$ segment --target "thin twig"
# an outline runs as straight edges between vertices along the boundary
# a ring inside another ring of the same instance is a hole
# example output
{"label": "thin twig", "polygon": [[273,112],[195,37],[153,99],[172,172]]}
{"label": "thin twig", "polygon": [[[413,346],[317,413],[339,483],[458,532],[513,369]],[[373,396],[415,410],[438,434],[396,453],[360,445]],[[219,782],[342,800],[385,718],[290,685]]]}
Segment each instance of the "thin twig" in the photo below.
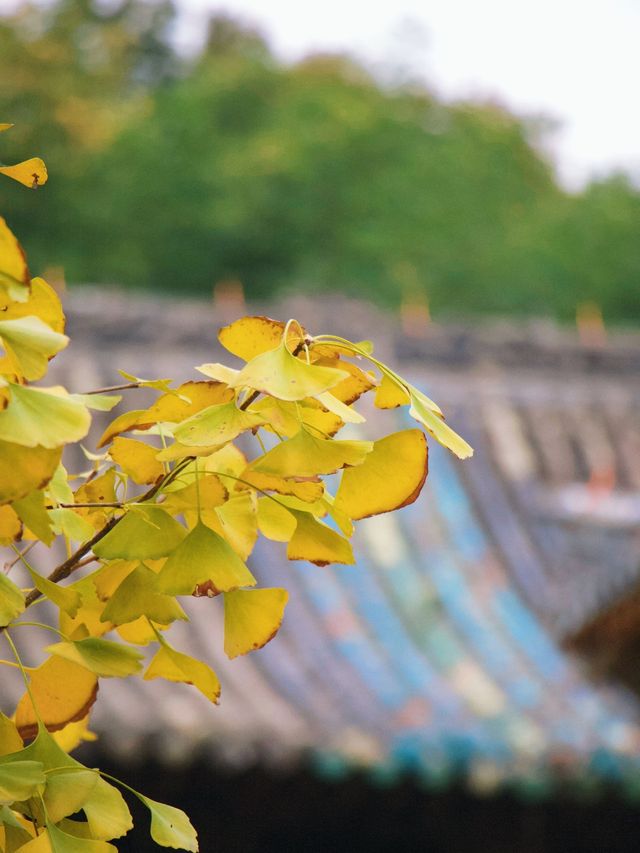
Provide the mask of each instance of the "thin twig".
{"label": "thin twig", "polygon": [[5,574],[8,574],[13,567],[25,556],[27,555],[38,542],[38,540],[35,540],[28,545],[22,552],[17,553],[17,556],[9,563],[5,563],[4,568]]}
{"label": "thin twig", "polygon": [[141,387],[140,383],[134,382],[136,383],[130,383],[119,385],[113,386],[82,392],[85,396],[90,395],[94,395],[113,392],[117,391],[133,389]]}

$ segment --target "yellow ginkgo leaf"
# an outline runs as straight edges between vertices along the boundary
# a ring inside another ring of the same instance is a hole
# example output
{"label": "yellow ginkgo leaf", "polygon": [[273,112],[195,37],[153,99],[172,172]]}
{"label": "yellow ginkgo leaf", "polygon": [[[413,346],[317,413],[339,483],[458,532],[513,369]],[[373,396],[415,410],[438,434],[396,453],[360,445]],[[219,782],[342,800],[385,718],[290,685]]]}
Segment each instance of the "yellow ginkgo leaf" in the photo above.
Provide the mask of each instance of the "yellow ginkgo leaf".
{"label": "yellow ginkgo leaf", "polygon": [[8,625],[19,615],[25,610],[25,596],[19,587],[8,577],[4,573],[0,572],[0,628]]}
{"label": "yellow ginkgo leaf", "polygon": [[4,307],[12,300],[24,302],[28,299],[30,292],[30,276],[24,252],[21,246],[7,225],[5,219],[0,216],[0,307]]}
{"label": "yellow ginkgo leaf", "polygon": [[164,467],[156,458],[158,449],[141,441],[118,436],[114,439],[109,452],[110,456],[136,484],[152,484],[158,481],[164,474]]}
{"label": "yellow ginkgo leaf", "polygon": [[65,325],[65,317],[60,300],[55,290],[43,278],[36,277],[31,280],[31,291],[28,298],[25,302],[13,302],[7,307],[2,316],[4,320],[16,319],[31,316],[37,317],[55,332],[60,334],[64,333]]}
{"label": "yellow ginkgo leaf", "polygon": [[98,597],[93,580],[95,572],[67,586],[66,589],[79,593],[81,602],[76,614],[73,618],[63,610],[60,611],[60,631],[70,638],[91,636],[98,637],[112,629],[113,625],[108,622],[100,621],[105,607],[105,602]]}
{"label": "yellow ginkgo leaf", "polygon": [[415,389],[411,388],[411,407],[409,412],[412,417],[424,426],[429,433],[441,444],[461,459],[467,458],[473,455],[473,448],[445,423],[444,419],[434,411],[427,397]]}
{"label": "yellow ginkgo leaf", "polygon": [[291,510],[296,520],[296,529],[287,547],[287,556],[289,560],[305,560],[320,566],[327,565],[331,563],[348,564],[354,564],[355,560],[350,542],[345,538],[321,522],[315,519],[312,514],[298,511]]}
{"label": "yellow ginkgo leaf", "polygon": [[51,521],[53,530],[56,535],[63,535],[73,542],[84,542],[93,536],[95,531],[91,523],[84,518],[75,511],[69,508],[58,508],[47,511]]}
{"label": "yellow ginkgo leaf", "polygon": [[217,676],[213,670],[206,664],[172,648],[168,644],[163,643],[150,663],[143,677],[146,680],[161,678],[174,682],[190,684],[197,688],[212,703],[217,704],[220,693],[220,684]]}
{"label": "yellow ginkgo leaf", "polygon": [[[147,646],[156,639],[156,635],[151,624],[146,616],[140,616],[132,622],[123,624],[116,627],[116,632],[125,642],[141,646]],[[163,625],[158,625],[158,630],[164,630],[169,626]]]}
{"label": "yellow ginkgo leaf", "polygon": [[[248,362],[256,356],[262,353],[275,348],[281,343],[285,329],[285,324],[264,316],[247,316],[219,329],[218,338],[220,343],[230,352]],[[292,323],[289,327],[287,339],[290,349],[294,350],[301,341],[304,331],[296,323]]]}
{"label": "yellow ginkgo leaf", "polygon": [[383,374],[381,383],[377,389],[374,400],[375,406],[381,409],[391,409],[410,404],[410,398],[409,394],[405,388],[385,373]]}
{"label": "yellow ginkgo leaf", "polygon": [[51,581],[29,568],[29,573],[35,588],[48,598],[52,603],[71,617],[75,617],[81,604],[81,597],[78,591],[68,587],[64,587]]}
{"label": "yellow ginkgo leaf", "polygon": [[262,588],[254,590],[238,590],[226,593],[224,597],[224,651],[230,659],[264,647],[274,637],[281,625],[289,593],[283,588]]}
{"label": "yellow ginkgo leaf", "polygon": [[[118,853],[117,848],[106,841],[79,837],[70,834],[62,830],[55,824],[51,822],[47,824],[47,831],[51,839],[51,848],[54,853]],[[27,851],[27,853],[35,853],[35,851]],[[39,849],[36,853],[40,853]],[[46,848],[43,848],[43,853]]]}
{"label": "yellow ginkgo leaf", "polygon": [[62,448],[48,449],[40,446],[28,447],[0,440],[0,504],[5,504],[23,498],[35,489],[42,489],[47,485],[53,476],[61,458]]}
{"label": "yellow ginkgo leaf", "polygon": [[8,546],[19,538],[22,530],[22,524],[20,519],[13,508],[9,506],[0,506],[0,546]]}
{"label": "yellow ginkgo leaf", "polygon": [[374,449],[359,467],[345,469],[335,500],[335,508],[355,520],[395,510],[412,503],[416,500],[426,479],[428,468],[428,451],[425,436],[420,430],[414,429],[394,433],[374,443]]}
{"label": "yellow ginkgo leaf", "polygon": [[221,446],[220,444],[202,447],[200,446],[188,446],[184,445],[179,442],[175,442],[156,454],[156,459],[160,462],[172,462],[181,460],[189,457],[194,458],[207,457],[219,450]]}
{"label": "yellow ginkgo leaf", "polygon": [[369,441],[323,439],[312,434],[310,430],[303,428],[292,438],[277,445],[250,465],[250,471],[285,477],[299,477],[333,473],[343,467],[360,465],[373,448],[373,443]]}
{"label": "yellow ginkgo leaf", "polygon": [[[234,494],[230,499],[215,509],[215,513],[219,521],[220,528],[210,525],[213,529],[222,534],[242,560],[247,560],[253,550],[258,534],[256,499],[254,494],[248,493]],[[206,524],[208,519],[203,519]]]}
{"label": "yellow ginkgo leaf", "polygon": [[0,439],[29,447],[40,446],[51,449],[82,439],[88,432],[91,420],[89,412],[85,406],[74,400],[59,388],[38,388],[10,383],[11,399],[7,408],[0,412]]}
{"label": "yellow ginkgo leaf", "polygon": [[248,568],[224,538],[203,524],[199,522],[187,536],[169,558],[159,573],[157,587],[159,591],[171,595],[192,595],[197,587],[207,594],[215,594],[241,587],[255,585],[256,581]]}
{"label": "yellow ginkgo leaf", "polygon": [[64,335],[54,331],[42,320],[35,316],[25,316],[12,319],[0,319],[0,338],[5,349],[8,372],[31,381],[44,377],[47,370],[49,360],[68,345],[69,339]]}
{"label": "yellow ginkgo leaf", "polygon": [[179,423],[208,407],[228,403],[234,399],[234,392],[220,382],[212,381],[189,381],[178,387],[174,393],[167,393],[163,395],[151,406],[146,411],[146,415],[151,423],[165,422],[172,423]]}
{"label": "yellow ginkgo leaf", "polygon": [[365,372],[360,368],[349,361],[332,359],[320,359],[318,363],[322,365],[336,367],[347,372],[350,375],[331,389],[331,394],[347,406],[349,406],[358,400],[361,395],[376,387],[377,382],[373,375]]}
{"label": "yellow ginkgo leaf", "polygon": [[186,620],[187,616],[175,599],[159,590],[158,582],[159,576],[151,569],[144,565],[139,565],[128,574],[112,595],[100,617],[102,621],[118,626],[133,622],[143,616],[156,623],[166,625],[178,620]]}
{"label": "yellow ginkgo leaf", "polygon": [[75,493],[75,503],[79,505],[84,504],[106,504],[104,509],[89,506],[85,507],[79,506],[73,511],[88,522],[96,530],[102,529],[114,512],[114,508],[107,506],[117,501],[115,489],[116,475],[115,468],[110,468],[106,472],[83,484]]}
{"label": "yellow ginkgo leaf", "polygon": [[[63,728],[70,722],[82,719],[87,713],[97,698],[98,680],[95,675],[79,664],[54,655],[30,672],[30,690],[42,720],[49,731],[55,731]],[[19,732],[24,739],[34,737],[38,730],[37,720],[29,694],[25,693],[16,707],[15,720]]]}
{"label": "yellow ginkgo leaf", "polygon": [[166,512],[157,505],[138,504],[138,509],[131,509],[108,534],[93,547],[94,554],[103,559],[116,559],[133,560],[155,559],[166,556],[176,549],[187,533],[185,529]]}
{"label": "yellow ginkgo leaf", "polygon": [[2,756],[19,751],[23,748],[23,742],[13,721],[0,711],[0,756]]}
{"label": "yellow ginkgo leaf", "polygon": [[125,677],[138,673],[142,668],[141,661],[143,654],[121,643],[94,637],[88,637],[83,639],[72,641],[62,641],[48,646],[46,650],[50,653],[79,664],[100,677]]}
{"label": "yellow ginkgo leaf", "polygon": [[88,714],[80,720],[67,724],[64,728],[52,734],[53,738],[60,748],[69,753],[76,749],[82,742],[92,742],[97,740],[97,735],[93,732],[89,730],[89,714]]}
{"label": "yellow ginkgo leaf", "polygon": [[205,363],[194,368],[204,375],[210,378],[228,385],[233,384],[239,374],[239,370],[227,366],[219,363]]}
{"label": "yellow ginkgo leaf", "polygon": [[264,423],[264,418],[257,414],[239,409],[234,400],[226,404],[211,406],[201,411],[179,424],[174,430],[174,438],[184,446],[207,446],[222,445],[233,440],[243,432],[256,427]]}
{"label": "yellow ginkgo leaf", "polygon": [[135,429],[142,430],[150,428],[154,422],[147,413],[147,410],[133,410],[123,413],[117,417],[111,422],[102,435],[97,443],[97,447],[101,448],[105,446],[115,437],[121,434]]}
{"label": "yellow ginkgo leaf", "polygon": [[324,493],[324,485],[316,476],[298,480],[291,478],[286,478],[247,469],[242,475],[243,483],[237,483],[236,489],[241,490],[253,486],[257,491],[268,492],[272,491],[282,495],[294,496],[305,502],[313,503],[321,498]]}
{"label": "yellow ginkgo leaf", "polygon": [[361,423],[365,422],[365,418],[358,412],[349,406],[343,403],[329,391],[317,395],[316,399],[320,402],[325,409],[337,416],[346,423]]}
{"label": "yellow ginkgo leaf", "polygon": [[92,838],[102,840],[108,840],[122,837],[134,826],[129,809],[118,789],[99,776],[98,781],[82,807],[87,819]]}
{"label": "yellow ginkgo leaf", "polygon": [[277,348],[261,353],[248,362],[238,375],[232,387],[239,388],[248,388],[266,393],[281,400],[295,401],[314,396],[332,388],[349,375],[346,371],[312,365],[293,356],[283,341]]}
{"label": "yellow ginkgo leaf", "polygon": [[274,541],[283,542],[288,542],[294,534],[296,527],[296,518],[286,507],[274,501],[268,497],[258,498],[257,520],[259,529],[263,536]]}
{"label": "yellow ginkgo leaf", "polygon": [[333,436],[344,425],[344,421],[336,415],[324,409],[319,401],[311,398],[298,402],[283,401],[272,397],[263,397],[250,406],[250,411],[254,411],[262,415],[266,420],[265,429],[273,432],[282,437],[292,437],[300,430],[301,426],[307,426],[316,434],[323,436]]}
{"label": "yellow ginkgo leaf", "polygon": [[46,167],[41,158],[31,158],[27,160],[11,166],[0,166],[0,174],[3,174],[30,188],[35,189],[47,183],[48,175]]}
{"label": "yellow ginkgo leaf", "polygon": [[185,487],[169,493],[162,504],[163,509],[173,515],[184,514],[187,525],[192,526],[193,515],[197,513],[199,507],[201,512],[211,512],[217,507],[223,504],[228,498],[228,491],[217,476],[212,474],[205,474],[197,482],[193,481]]}

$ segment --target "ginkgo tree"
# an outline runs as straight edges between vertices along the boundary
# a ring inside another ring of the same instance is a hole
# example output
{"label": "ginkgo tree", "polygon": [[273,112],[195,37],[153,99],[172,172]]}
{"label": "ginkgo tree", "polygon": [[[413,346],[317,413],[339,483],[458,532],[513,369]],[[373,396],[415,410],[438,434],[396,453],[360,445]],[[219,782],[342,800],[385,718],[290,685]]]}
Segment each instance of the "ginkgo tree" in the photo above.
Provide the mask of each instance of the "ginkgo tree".
{"label": "ginkgo tree", "polygon": [[[428,450],[425,432],[463,459],[473,451],[446,423],[437,404],[374,356],[372,345],[326,334],[314,335],[294,320],[284,323],[264,317],[245,317],[221,329],[220,344],[245,363],[238,369],[211,362],[196,367],[199,377],[175,387],[168,379],[147,380],[125,373],[121,385],[82,394],[37,383],[45,379],[49,361],[67,346],[64,315],[57,293],[41,278],[31,276],[23,250],[4,219],[0,219],[0,541],[15,554],[0,573],[0,635],[8,654],[0,664],[20,670],[25,689],[11,717],[0,714],[0,845],[6,853],[101,853],[133,827],[122,789],[149,808],[151,837],[161,846],[197,851],[197,835],[183,811],[154,801],[98,769],[86,767],[69,755],[89,734],[89,719],[101,679],[138,677],[183,683],[218,704],[221,688],[213,668],[172,645],[171,625],[187,619],[181,597],[223,598],[224,650],[229,659],[259,649],[276,636],[289,598],[286,589],[259,587],[260,567],[247,564],[258,535],[286,544],[286,558],[322,565],[355,563],[351,540],[356,520],[398,509],[416,500],[428,474]],[[343,426],[365,421],[353,405],[370,392],[378,409],[406,406],[418,425],[374,440],[336,438]],[[94,452],[63,456],[64,449],[85,439],[91,425],[91,410],[110,411],[137,388],[155,392],[155,401],[143,408],[127,409],[109,423]],[[14,636],[35,628],[52,636],[38,661],[22,661]],[[43,162],[36,158],[0,171],[30,187],[42,186],[48,177]],[[46,599],[58,614],[57,624],[31,619],[32,608]],[[51,570],[48,550],[57,539],[63,541],[67,557]],[[27,589],[10,577],[20,564]]]}

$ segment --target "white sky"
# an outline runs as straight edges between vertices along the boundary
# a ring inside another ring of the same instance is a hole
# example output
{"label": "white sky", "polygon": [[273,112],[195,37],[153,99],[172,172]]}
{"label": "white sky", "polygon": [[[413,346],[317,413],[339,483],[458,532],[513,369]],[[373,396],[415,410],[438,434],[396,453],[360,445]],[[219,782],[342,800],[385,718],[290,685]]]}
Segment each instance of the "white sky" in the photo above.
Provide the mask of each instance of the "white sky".
{"label": "white sky", "polygon": [[181,33],[184,42],[198,39],[205,11],[222,10],[258,25],[280,56],[292,60],[312,50],[345,50],[374,64],[385,63],[410,69],[448,97],[475,95],[495,98],[521,114],[546,114],[561,125],[548,139],[564,182],[574,187],[591,176],[624,167],[640,180],[640,0],[413,0],[325,0],[316,3],[298,0],[178,0],[186,16]]}

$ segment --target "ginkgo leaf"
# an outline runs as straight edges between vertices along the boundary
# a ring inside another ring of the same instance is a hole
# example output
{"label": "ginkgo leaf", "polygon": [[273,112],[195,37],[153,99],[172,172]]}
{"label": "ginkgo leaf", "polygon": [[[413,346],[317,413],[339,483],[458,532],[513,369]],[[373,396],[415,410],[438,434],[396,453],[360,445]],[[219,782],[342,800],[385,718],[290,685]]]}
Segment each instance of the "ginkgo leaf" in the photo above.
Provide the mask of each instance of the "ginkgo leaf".
{"label": "ginkgo leaf", "polygon": [[308,426],[313,432],[323,436],[333,436],[344,425],[344,421],[336,415],[324,409],[317,400],[309,398],[299,402],[282,401],[272,397],[264,397],[252,404],[250,411],[255,411],[261,414],[267,421],[264,428],[273,432],[282,437],[292,437],[300,430],[301,426]]}
{"label": "ginkgo leaf", "polygon": [[[78,837],[65,832],[49,821],[46,831],[50,834],[51,848],[52,853],[117,853],[117,848],[106,841]],[[29,845],[26,845],[24,849],[29,853],[36,853],[34,848],[27,850]],[[42,848],[43,853],[47,848]],[[38,849],[37,853],[41,853]]]}
{"label": "ginkgo leaf", "polygon": [[0,440],[0,504],[4,504],[18,500],[24,497],[34,490],[43,488],[50,482],[60,461],[63,448],[49,449],[40,446],[32,447],[25,447],[21,445]]}
{"label": "ginkgo leaf", "polygon": [[149,380],[141,378],[120,369],[118,372],[123,378],[132,383],[136,384],[140,387],[146,387],[168,393],[178,393],[169,387],[173,380],[169,378],[153,379]]}
{"label": "ginkgo leaf", "polygon": [[285,478],[248,469],[242,475],[243,483],[238,483],[236,488],[243,489],[252,486],[258,490],[264,492],[272,491],[282,495],[293,495],[303,501],[313,503],[324,495],[324,484],[316,477],[297,480],[293,478]]}
{"label": "ginkgo leaf", "polygon": [[92,537],[95,531],[92,525],[76,511],[69,508],[57,508],[48,511],[49,516],[54,532],[58,535],[63,535],[72,541],[77,542],[83,542]]}
{"label": "ginkgo leaf", "polygon": [[81,597],[78,591],[68,587],[63,587],[38,574],[33,569],[29,568],[29,573],[35,587],[55,605],[73,618],[76,614],[81,603]]}
{"label": "ginkgo leaf", "polygon": [[119,643],[93,637],[83,639],[70,642],[65,641],[53,644],[47,647],[48,652],[79,664],[100,677],[125,677],[141,672],[143,654],[136,650]]}
{"label": "ginkgo leaf", "polygon": [[126,642],[135,645],[146,646],[157,638],[152,626],[156,625],[159,630],[165,630],[168,626],[150,622],[147,616],[141,616],[131,622],[116,626],[116,631],[121,638]]}
{"label": "ginkgo leaf", "polygon": [[31,158],[27,160],[11,166],[0,166],[0,173],[5,175],[32,189],[38,188],[47,182],[48,176],[46,167],[41,158]]}
{"label": "ginkgo leaf", "polygon": [[[363,395],[377,386],[377,381],[373,375],[364,371],[359,367],[348,361],[341,360],[333,365],[347,371],[350,375],[331,389],[331,394],[344,404],[350,406],[355,402]],[[328,366],[332,366],[331,362],[327,362]]]}
{"label": "ginkgo leaf", "polygon": [[381,383],[377,389],[374,400],[375,406],[381,409],[391,409],[410,404],[410,397],[405,387],[393,379],[388,374],[383,373]]}
{"label": "ginkgo leaf", "polygon": [[3,312],[3,319],[7,320],[31,316],[36,316],[55,332],[62,334],[65,328],[65,317],[60,299],[53,287],[40,277],[36,277],[31,280],[31,287],[27,300],[23,302],[11,302]]}
{"label": "ginkgo leaf", "polygon": [[164,474],[164,467],[156,458],[157,448],[138,440],[121,437],[115,437],[108,455],[112,458],[133,481],[138,484],[152,484],[158,481]]}
{"label": "ginkgo leaf", "polygon": [[59,464],[56,469],[52,478],[47,487],[47,491],[53,502],[58,503],[63,503],[74,504],[74,495],[69,482],[69,477],[64,465]]}
{"label": "ginkgo leaf", "polygon": [[262,647],[274,637],[281,625],[289,593],[283,588],[262,588],[255,590],[238,590],[225,593],[224,598],[224,651],[231,659]]}
{"label": "ginkgo leaf", "polygon": [[239,587],[255,585],[256,581],[247,567],[223,537],[199,522],[168,559],[158,576],[158,590],[171,595],[191,595],[197,587],[205,586],[214,593],[226,591]]}
{"label": "ginkgo leaf", "polygon": [[[115,468],[109,468],[106,472],[83,484],[75,493],[75,504],[111,504],[117,501],[115,489],[116,475]],[[114,512],[113,508],[106,506],[104,509],[93,507],[79,507],[73,511],[81,516],[96,529],[101,529]]]}
{"label": "ginkgo leaf", "polygon": [[66,753],[70,753],[82,743],[86,741],[94,741],[98,738],[93,732],[89,730],[89,713],[85,717],[80,720],[69,723],[62,729],[56,732],[51,735],[55,741]]}
{"label": "ginkgo leaf", "polygon": [[327,391],[317,395],[316,399],[329,411],[336,415],[346,423],[361,423],[365,422],[365,418],[358,412],[335,397],[332,392]]}
{"label": "ginkgo leaf", "polygon": [[257,521],[260,531],[264,536],[274,541],[283,542],[288,542],[294,534],[296,527],[296,518],[286,507],[266,497],[258,499]]}
{"label": "ginkgo leaf", "polygon": [[371,441],[335,440],[325,439],[312,435],[310,431],[303,428],[292,438],[279,444],[251,464],[250,471],[276,475],[282,477],[299,477],[333,473],[347,465],[352,466],[361,464],[374,447]]}
{"label": "ginkgo leaf", "polygon": [[331,563],[348,564],[354,564],[355,560],[350,542],[342,536],[321,522],[317,520],[309,513],[291,510],[296,520],[296,529],[287,547],[287,556],[289,560],[306,560],[320,566],[327,565]]}
{"label": "ginkgo leaf", "polygon": [[194,367],[202,374],[227,385],[234,383],[240,371],[219,363],[207,363]]}
{"label": "ginkgo leaf", "polygon": [[4,132],[10,129],[15,126],[13,123],[0,123],[0,132]]}
{"label": "ginkgo leaf", "polygon": [[43,766],[40,762],[31,760],[15,761],[4,765],[0,759],[0,805],[10,805],[15,802],[26,800],[34,794],[38,787],[45,784],[46,780]]}
{"label": "ginkgo leaf", "polygon": [[245,365],[236,378],[233,387],[254,389],[283,400],[294,401],[315,396],[335,386],[349,375],[346,371],[308,364],[292,355],[283,341],[277,348],[258,355]]}
{"label": "ginkgo leaf", "polygon": [[198,507],[203,511],[211,511],[225,502],[228,498],[228,491],[217,476],[212,474],[205,474],[197,482],[193,481],[185,487],[169,493],[162,504],[163,508],[172,515],[183,513],[189,525],[191,526],[191,516],[198,511]]}
{"label": "ginkgo leaf", "polygon": [[123,797],[117,789],[102,778],[99,779],[82,807],[88,822],[92,837],[99,840],[109,840],[122,837],[134,826],[129,809]]}
{"label": "ginkgo leaf", "polygon": [[25,610],[25,596],[12,580],[0,571],[0,627],[4,627],[8,625],[19,615]]}
{"label": "ginkgo leaf", "polygon": [[75,767],[65,767],[47,773],[47,783],[44,799],[48,818],[51,823],[56,823],[81,809],[95,787],[99,777],[96,771]]}
{"label": "ginkgo leaf", "polygon": [[94,586],[98,596],[101,600],[106,601],[112,596],[129,574],[140,564],[138,560],[114,560],[106,563],[99,569],[89,576]]}
{"label": "ginkgo leaf", "polygon": [[112,421],[101,436],[96,446],[99,448],[106,446],[115,437],[123,433],[136,429],[141,430],[152,426],[154,421],[150,419],[145,409],[133,410],[121,414]]}
{"label": "ginkgo leaf", "polygon": [[38,539],[48,546],[54,541],[55,537],[52,528],[52,521],[46,509],[45,495],[43,491],[35,490],[25,497],[13,502],[12,506],[23,523]]}
{"label": "ginkgo leaf", "polygon": [[90,409],[98,411],[106,412],[110,411],[118,405],[122,399],[122,395],[104,394],[90,394],[75,393],[69,395],[71,399],[75,400]]}
{"label": "ginkgo leaf", "polygon": [[205,446],[222,445],[234,439],[243,432],[256,427],[264,423],[264,418],[257,414],[239,409],[234,400],[226,404],[211,406],[201,411],[179,424],[174,430],[174,438],[184,446]]}
{"label": "ginkgo leaf", "polygon": [[7,806],[0,806],[0,845],[3,840],[6,848],[5,853],[14,853],[23,847],[25,843],[31,840],[34,836],[23,825],[20,820],[26,821],[26,819],[14,812]]}
{"label": "ginkgo leaf", "polygon": [[0,757],[23,749],[23,742],[13,721],[0,712]]}
{"label": "ginkgo leaf", "polygon": [[143,677],[147,680],[162,678],[174,682],[190,684],[197,688],[212,703],[217,704],[220,693],[220,684],[215,672],[206,664],[174,649],[164,642],[151,661]]}
{"label": "ginkgo leaf", "polygon": [[[235,494],[227,501],[217,507],[214,511],[219,521],[222,534],[242,560],[247,560],[252,551],[258,536],[256,500],[254,495],[249,493]],[[208,519],[203,519],[206,524]]]}
{"label": "ginkgo leaf", "polygon": [[205,457],[211,455],[221,448],[219,444],[203,447],[195,446],[188,446],[184,445],[179,442],[175,442],[156,454],[156,459],[160,462],[167,462],[178,461],[188,457]]}
{"label": "ginkgo leaf", "polygon": [[87,434],[90,424],[90,415],[86,407],[71,398],[59,388],[38,388],[10,383],[11,393],[11,400],[7,408],[0,412],[0,439],[29,447],[39,446],[51,449],[79,440]]}
{"label": "ginkgo leaf", "polygon": [[10,369],[14,373],[29,380],[39,379],[46,373],[49,360],[68,345],[69,339],[65,336],[54,331],[37,316],[26,316],[21,318],[0,320],[0,338],[6,351]]}
{"label": "ginkgo leaf", "polygon": [[154,801],[136,792],[136,796],[141,800],[151,813],[151,822],[150,833],[153,840],[161,846],[188,851],[192,853],[197,853],[198,849],[197,834],[185,813],[180,809]]}
{"label": "ginkgo leaf", "polygon": [[158,575],[146,566],[139,564],[123,581],[114,593],[104,609],[100,620],[117,625],[127,624],[143,616],[159,624],[166,625],[178,620],[186,620],[187,616],[176,600],[170,596],[162,593],[158,588]]}
{"label": "ginkgo leaf", "polygon": [[138,505],[143,511],[130,510],[114,528],[93,547],[95,555],[103,559],[153,559],[165,556],[173,552],[184,538],[186,533],[185,529],[166,512],[154,505]]}
{"label": "ginkgo leaf", "polygon": [[5,219],[0,216],[0,304],[13,300],[20,302],[24,302],[28,299],[30,291],[30,276],[24,252],[21,246],[7,225]]}
{"label": "ginkgo leaf", "polygon": [[179,386],[174,393],[162,395],[155,403],[146,410],[145,415],[151,422],[156,423],[160,422],[179,423],[192,416],[198,412],[211,406],[224,404],[233,400],[235,395],[233,391],[220,382],[214,381],[190,381]]}
{"label": "ginkgo leaf", "polygon": [[20,538],[22,530],[22,524],[20,519],[13,508],[5,505],[0,507],[0,546],[8,546],[15,541]]}
{"label": "ginkgo leaf", "polygon": [[[285,329],[285,324],[264,316],[247,316],[221,328],[218,334],[218,340],[228,351],[248,362],[256,356],[266,351],[274,349],[281,343]],[[292,323],[289,327],[287,338],[287,342],[292,350],[301,342],[304,331],[297,323]]]}
{"label": "ginkgo leaf", "polygon": [[461,459],[467,458],[473,455],[473,448],[444,422],[441,416],[437,415],[429,404],[431,402],[423,394],[411,387],[411,407],[409,413],[412,417],[424,426],[429,433],[441,444]]}
{"label": "ginkgo leaf", "polygon": [[[96,700],[98,687],[97,677],[83,666],[54,655],[30,672],[30,690],[43,722],[49,730],[54,731],[61,729],[69,722],[83,718]],[[15,717],[17,728],[23,738],[33,737],[37,731],[37,720],[29,694],[25,693],[17,705]]]}
{"label": "ginkgo leaf", "polygon": [[95,572],[69,585],[66,589],[74,591],[80,595],[81,603],[75,617],[70,616],[61,609],[60,614],[60,630],[68,637],[83,636],[100,636],[113,628],[112,623],[100,621],[105,607],[105,602],[98,597],[93,580]]}
{"label": "ginkgo leaf", "polygon": [[428,468],[428,451],[425,436],[420,430],[414,429],[394,433],[374,443],[374,449],[359,467],[345,469],[335,500],[335,507],[355,520],[395,510],[412,503],[416,500],[426,479]]}

